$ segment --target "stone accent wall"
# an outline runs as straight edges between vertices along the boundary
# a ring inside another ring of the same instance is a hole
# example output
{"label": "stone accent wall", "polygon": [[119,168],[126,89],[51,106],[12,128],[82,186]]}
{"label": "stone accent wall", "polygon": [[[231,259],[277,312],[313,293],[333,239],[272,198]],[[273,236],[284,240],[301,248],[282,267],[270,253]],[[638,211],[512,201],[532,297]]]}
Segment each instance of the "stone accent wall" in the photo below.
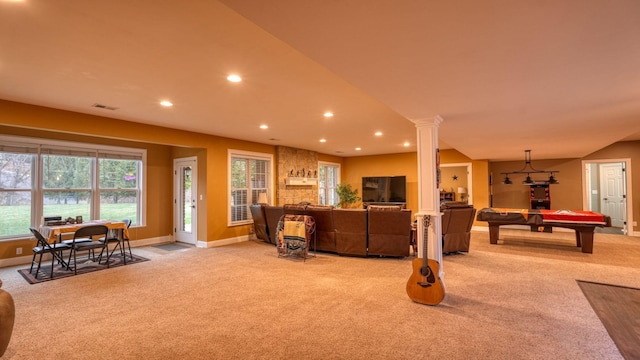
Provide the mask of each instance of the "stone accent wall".
{"label": "stone accent wall", "polygon": [[[318,202],[318,188],[317,181],[315,185],[286,185],[286,179],[291,176],[291,172],[293,172],[293,177],[307,177],[317,179],[318,163],[318,156],[316,152],[307,150],[281,146],[276,146],[277,166],[277,176],[276,205],[280,206],[286,204],[296,204],[302,202],[309,202],[315,204]],[[304,174],[302,174],[304,168]]]}

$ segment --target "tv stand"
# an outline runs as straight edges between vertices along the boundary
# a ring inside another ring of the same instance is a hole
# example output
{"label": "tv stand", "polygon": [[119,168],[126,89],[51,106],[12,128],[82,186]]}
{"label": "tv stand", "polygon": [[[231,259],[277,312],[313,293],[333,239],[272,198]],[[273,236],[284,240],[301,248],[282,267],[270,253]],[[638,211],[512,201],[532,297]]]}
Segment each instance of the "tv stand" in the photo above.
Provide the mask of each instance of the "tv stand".
{"label": "tv stand", "polygon": [[366,209],[369,205],[388,206],[401,206],[402,210],[406,208],[406,203],[404,202],[363,202],[363,208]]}

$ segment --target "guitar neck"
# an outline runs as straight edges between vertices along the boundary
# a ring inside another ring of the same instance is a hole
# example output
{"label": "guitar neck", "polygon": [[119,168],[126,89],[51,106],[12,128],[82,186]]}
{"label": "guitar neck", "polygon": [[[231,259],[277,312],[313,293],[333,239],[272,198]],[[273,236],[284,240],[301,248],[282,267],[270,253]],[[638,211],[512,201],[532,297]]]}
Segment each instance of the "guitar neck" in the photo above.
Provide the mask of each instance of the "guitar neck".
{"label": "guitar neck", "polygon": [[423,220],[423,239],[422,243],[423,247],[422,251],[423,265],[423,266],[427,266],[428,254],[428,235],[430,224],[430,215],[426,215]]}

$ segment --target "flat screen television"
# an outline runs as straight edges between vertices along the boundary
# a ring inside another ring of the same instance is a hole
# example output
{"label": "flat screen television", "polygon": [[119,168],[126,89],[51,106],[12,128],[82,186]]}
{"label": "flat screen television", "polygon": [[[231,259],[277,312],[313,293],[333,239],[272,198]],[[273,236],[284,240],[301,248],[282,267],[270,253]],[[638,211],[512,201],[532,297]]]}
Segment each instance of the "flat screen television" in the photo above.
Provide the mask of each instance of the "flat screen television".
{"label": "flat screen television", "polygon": [[362,201],[365,203],[382,203],[386,202],[393,203],[406,203],[406,176],[379,176],[377,177],[362,177]]}

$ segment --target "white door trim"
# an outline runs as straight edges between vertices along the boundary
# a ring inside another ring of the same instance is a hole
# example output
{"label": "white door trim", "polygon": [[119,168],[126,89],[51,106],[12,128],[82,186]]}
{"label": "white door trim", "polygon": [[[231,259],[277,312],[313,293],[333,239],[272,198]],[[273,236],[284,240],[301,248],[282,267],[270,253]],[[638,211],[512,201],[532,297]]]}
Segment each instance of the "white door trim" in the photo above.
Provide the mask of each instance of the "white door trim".
{"label": "white door trim", "polygon": [[626,235],[631,236],[637,236],[634,231],[633,222],[634,224],[632,203],[629,199],[633,199],[631,175],[632,174],[631,163],[631,158],[622,158],[620,159],[609,159],[587,160],[582,160],[582,188],[583,210],[589,210],[589,205],[590,193],[589,195],[590,184],[587,164],[598,163],[596,164],[605,163],[624,163],[625,176],[624,174],[626,193],[625,191],[626,201],[626,216],[627,222],[626,229],[628,230]]}
{"label": "white door trim", "polygon": [[440,164],[440,167],[466,167],[467,175],[467,200],[468,204],[473,204],[473,180],[472,167],[472,163],[468,162],[470,163],[454,163]]}
{"label": "white door trim", "polygon": [[[174,199],[173,210],[173,218],[174,240],[195,245],[197,242],[197,220],[198,208],[197,157],[188,157],[184,158],[177,158],[173,160],[174,174],[173,195]],[[178,175],[178,170],[186,164],[192,165],[191,174],[192,179],[191,188],[191,197],[192,207],[191,226],[190,231],[186,232],[179,231],[179,228],[182,221],[179,217],[182,215],[181,207],[182,201],[180,200],[181,196],[181,179]]]}

